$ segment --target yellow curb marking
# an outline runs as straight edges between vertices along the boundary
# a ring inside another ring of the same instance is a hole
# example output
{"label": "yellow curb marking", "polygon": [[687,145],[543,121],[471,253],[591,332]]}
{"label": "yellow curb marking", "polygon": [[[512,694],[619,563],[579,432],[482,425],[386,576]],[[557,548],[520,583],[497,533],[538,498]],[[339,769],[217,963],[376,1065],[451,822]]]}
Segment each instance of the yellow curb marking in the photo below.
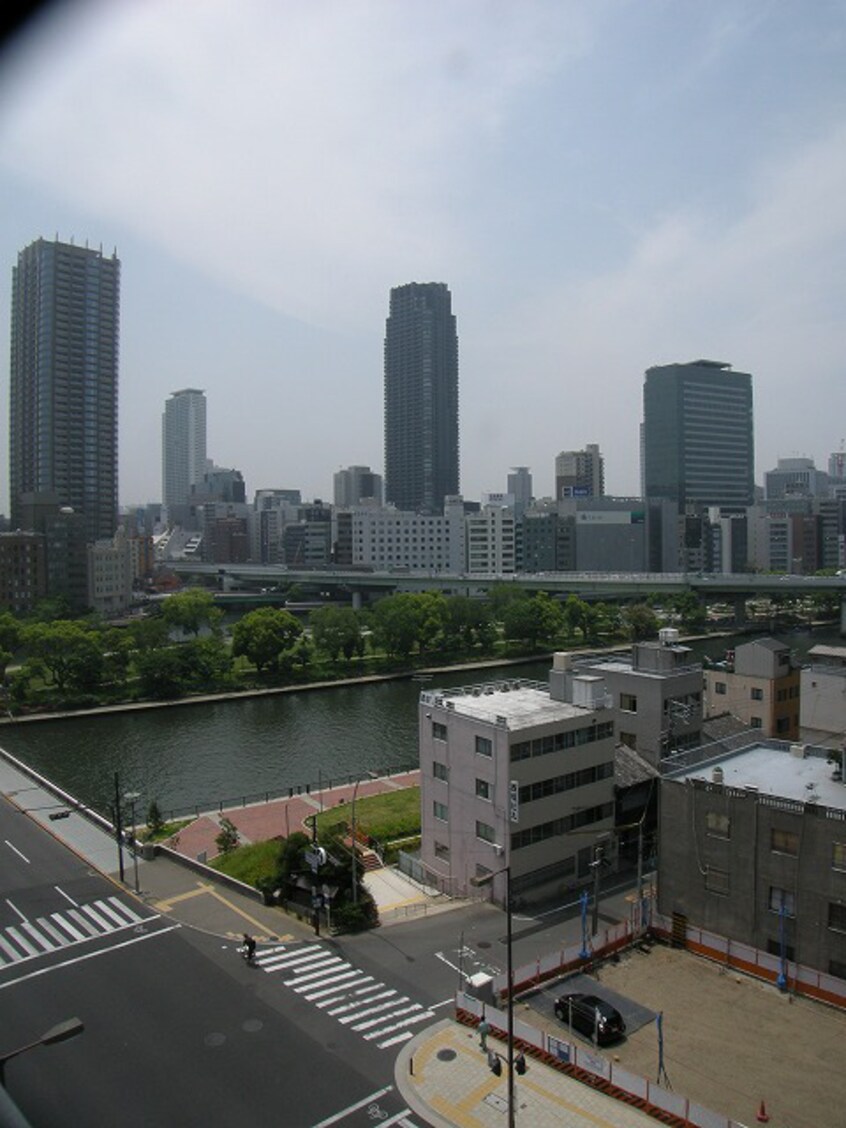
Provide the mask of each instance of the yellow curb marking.
{"label": "yellow curb marking", "polygon": [[[472,1111],[491,1093],[508,1083],[492,1075],[464,1094],[460,1101],[452,1101],[436,1093],[423,1098],[433,1109],[463,1128],[484,1128],[484,1122]],[[439,1087],[436,1077],[424,1077],[428,1066],[444,1064],[436,1059],[437,1052],[447,1044],[465,1057],[477,1059],[480,1053],[475,1034],[468,1033],[464,1042],[456,1046],[456,1031],[447,1029],[416,1053],[414,1059],[415,1071],[412,1079],[419,1092],[432,1086]],[[541,1103],[545,1102],[566,1111],[574,1118],[573,1123],[588,1123],[600,1128],[618,1128],[619,1122],[560,1096],[525,1075],[515,1083],[524,1094],[528,1089]],[[614,1098],[591,1090],[589,1096],[593,1099],[604,1097],[607,1101]],[[505,1044],[489,1034],[488,1042],[500,1043],[505,1050]],[[635,1114],[640,1111],[627,1106],[627,1111]],[[645,1113],[640,1112],[644,1124],[648,1123]],[[581,1083],[567,1078],[576,1086]]]}
{"label": "yellow curb marking", "polygon": [[244,920],[250,923],[258,930],[263,929],[264,925],[249,914],[240,909],[236,905],[216,891],[213,886],[203,883],[198,883],[198,888],[162,901],[157,902],[154,906],[158,911],[167,912],[173,905],[191,898],[205,894],[214,898]]}

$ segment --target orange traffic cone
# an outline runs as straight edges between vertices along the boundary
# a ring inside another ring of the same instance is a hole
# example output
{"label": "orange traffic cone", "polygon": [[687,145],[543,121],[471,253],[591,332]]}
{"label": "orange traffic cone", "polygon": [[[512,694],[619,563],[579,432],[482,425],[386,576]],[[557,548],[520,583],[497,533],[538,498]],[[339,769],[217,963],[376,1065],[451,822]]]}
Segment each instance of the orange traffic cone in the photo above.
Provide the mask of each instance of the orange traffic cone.
{"label": "orange traffic cone", "polygon": [[770,1118],[767,1112],[764,1100],[761,1100],[760,1107],[756,1119],[760,1123],[765,1123],[769,1122]]}

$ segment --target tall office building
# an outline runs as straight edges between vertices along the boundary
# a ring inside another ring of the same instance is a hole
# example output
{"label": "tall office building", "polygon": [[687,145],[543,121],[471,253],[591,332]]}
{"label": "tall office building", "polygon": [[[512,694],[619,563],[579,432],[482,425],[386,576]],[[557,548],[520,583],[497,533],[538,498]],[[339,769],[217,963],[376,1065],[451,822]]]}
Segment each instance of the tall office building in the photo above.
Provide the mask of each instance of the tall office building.
{"label": "tall office building", "polygon": [[348,507],[358,505],[365,501],[369,501],[381,506],[383,499],[383,487],[381,475],[374,473],[369,466],[354,465],[337,471],[334,475],[334,506],[339,507]]}
{"label": "tall office building", "polygon": [[83,515],[87,541],[113,536],[117,523],[118,493],[118,380],[120,263],[115,253],[110,258],[90,248],[39,239],[20,252],[12,277],[10,411],[10,497],[13,528],[21,526],[23,495],[53,494],[61,504]]}
{"label": "tall office building", "polygon": [[206,423],[206,400],[203,390],[184,389],[173,393],[166,402],[162,420],[162,501],[169,510],[188,504],[192,488],[202,482],[207,468]]}
{"label": "tall office building", "polygon": [[642,442],[644,492],[647,499],[672,501],[679,513],[689,513],[711,505],[738,510],[754,502],[754,461],[752,375],[731,370],[731,365],[704,359],[689,363],[652,367],[646,371],[643,398],[644,408]]}
{"label": "tall office building", "polygon": [[444,497],[459,493],[458,350],[456,320],[451,311],[451,294],[445,283],[412,283],[391,289],[384,353],[385,497],[399,509],[431,514],[443,512]]}
{"label": "tall office building", "polygon": [[597,444],[587,444],[584,450],[572,451],[563,451],[556,457],[555,465],[556,499],[604,496],[604,460]]}

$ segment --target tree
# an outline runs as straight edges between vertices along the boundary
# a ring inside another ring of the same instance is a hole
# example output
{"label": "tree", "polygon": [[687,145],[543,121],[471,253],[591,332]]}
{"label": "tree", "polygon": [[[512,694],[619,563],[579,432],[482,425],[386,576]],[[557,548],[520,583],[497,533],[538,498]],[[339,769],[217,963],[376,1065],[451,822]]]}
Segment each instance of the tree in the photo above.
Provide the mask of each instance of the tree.
{"label": "tree", "polygon": [[21,646],[22,627],[21,622],[8,612],[3,612],[0,616],[0,649],[13,653]]}
{"label": "tree", "polygon": [[422,619],[422,608],[417,598],[412,593],[400,593],[380,599],[374,608],[372,615],[374,641],[392,658],[407,659],[418,643]]}
{"label": "tree", "polygon": [[264,607],[248,613],[235,624],[232,635],[232,653],[234,657],[243,656],[254,664],[259,673],[266,671],[272,673],[278,672],[285,653],[291,650],[304,631],[300,623],[290,612],[278,608]]}
{"label": "tree", "polygon": [[220,821],[220,831],[215,839],[215,843],[220,854],[228,854],[238,846],[240,838],[239,833],[237,829],[230,819],[224,816]]}
{"label": "tree", "polygon": [[24,629],[23,640],[30,655],[42,663],[60,693],[71,687],[79,689],[92,689],[98,687],[102,674],[104,654],[101,636],[78,622],[67,620],[60,620],[53,623],[34,623]]}
{"label": "tree", "polygon": [[156,834],[165,826],[163,817],[157,801],[154,798],[149,805],[147,816],[147,825],[152,835]]}
{"label": "tree", "polygon": [[171,596],[163,601],[161,615],[169,630],[176,629],[198,636],[203,627],[207,627],[214,632],[218,628],[222,617],[222,612],[214,606],[213,594],[201,589],[191,589]]}
{"label": "tree", "polygon": [[363,639],[359,617],[353,609],[345,607],[325,606],[312,611],[309,620],[312,639],[317,650],[327,655],[335,663],[342,653],[349,662],[354,655],[363,653]]}
{"label": "tree", "polygon": [[544,591],[532,597],[525,596],[512,602],[506,609],[503,619],[503,630],[507,640],[525,642],[532,649],[544,644],[551,644],[562,630],[563,624],[563,616],[560,606]]}
{"label": "tree", "polygon": [[658,619],[654,612],[643,602],[626,606],[623,610],[621,618],[627,634],[633,641],[637,641],[656,636],[658,629]]}

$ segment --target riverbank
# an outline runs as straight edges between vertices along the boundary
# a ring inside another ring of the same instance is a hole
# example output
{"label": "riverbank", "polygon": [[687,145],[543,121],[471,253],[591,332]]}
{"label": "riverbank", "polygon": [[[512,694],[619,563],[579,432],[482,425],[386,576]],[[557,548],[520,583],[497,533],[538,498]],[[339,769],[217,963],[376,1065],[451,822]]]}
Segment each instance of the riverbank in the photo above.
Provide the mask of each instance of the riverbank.
{"label": "riverbank", "polygon": [[[356,686],[363,686],[405,680],[428,680],[436,676],[463,670],[475,670],[536,664],[545,660],[552,661],[552,652],[514,658],[499,658],[442,666],[423,667],[381,674],[375,674],[273,687],[253,687],[248,689],[196,695],[172,700],[123,702],[74,710],[32,712],[15,716],[9,715],[0,717],[0,726],[43,721],[69,720],[94,716],[179,708],[194,705],[243,700]],[[627,649],[626,644],[605,648],[583,648],[591,653],[608,653]],[[580,648],[570,646],[571,651],[578,652]]]}

